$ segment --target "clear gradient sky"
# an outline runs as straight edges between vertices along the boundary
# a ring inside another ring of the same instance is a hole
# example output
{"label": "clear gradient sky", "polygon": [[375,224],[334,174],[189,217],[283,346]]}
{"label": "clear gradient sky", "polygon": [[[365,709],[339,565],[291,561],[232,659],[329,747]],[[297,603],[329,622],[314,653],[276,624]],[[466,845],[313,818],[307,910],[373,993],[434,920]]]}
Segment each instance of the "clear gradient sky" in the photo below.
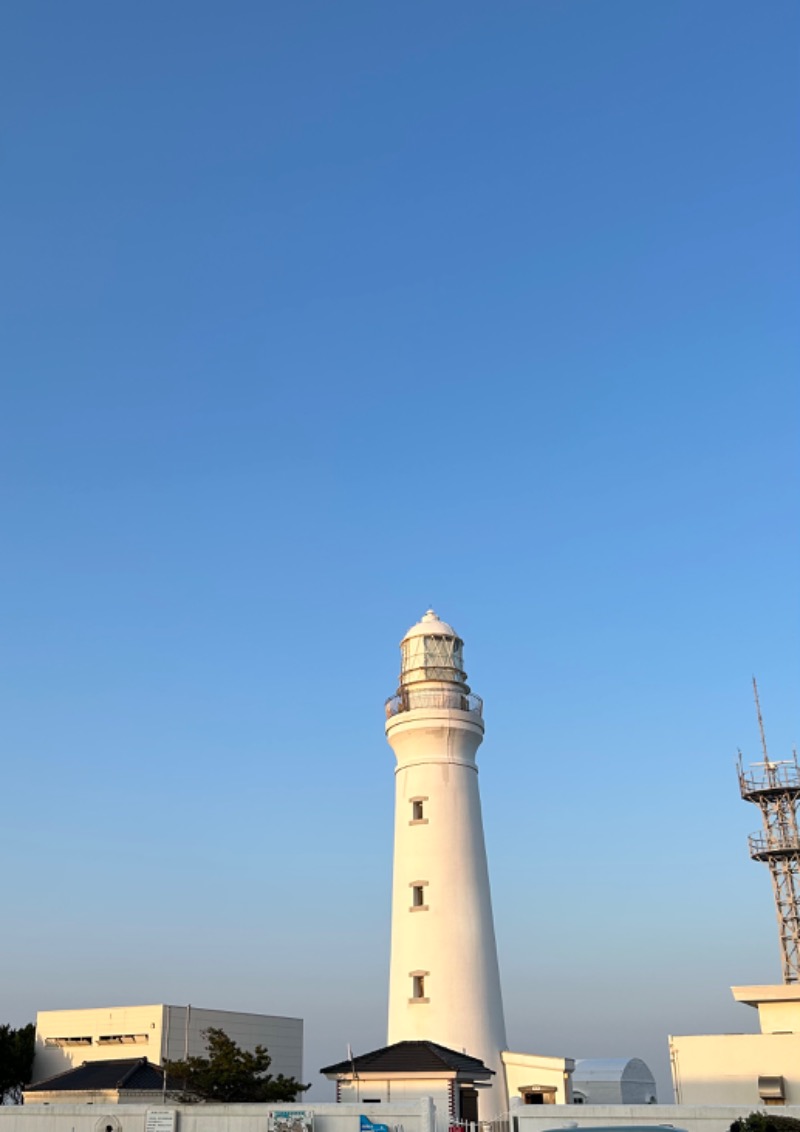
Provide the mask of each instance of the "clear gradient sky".
{"label": "clear gradient sky", "polygon": [[37,1009],[161,1001],[304,1016],[308,1079],[323,1064],[385,1042],[394,759],[383,737],[383,701],[396,687],[399,639],[430,603],[464,636],[472,687],[487,700],[481,779],[510,1045],[560,1056],[644,1056],[667,1095],[667,1034],[755,1028],[755,1013],[730,1001],[729,985],[780,979],[769,873],[748,860],[746,837],[759,815],[737,798],[735,749],[759,756],[749,678],[758,675],[771,754],[785,757],[798,739],[798,256],[798,53],[800,8],[794,0],[608,0],[119,3],[24,0],[0,11],[2,504],[0,729],[3,762],[0,1022],[25,1023]]}

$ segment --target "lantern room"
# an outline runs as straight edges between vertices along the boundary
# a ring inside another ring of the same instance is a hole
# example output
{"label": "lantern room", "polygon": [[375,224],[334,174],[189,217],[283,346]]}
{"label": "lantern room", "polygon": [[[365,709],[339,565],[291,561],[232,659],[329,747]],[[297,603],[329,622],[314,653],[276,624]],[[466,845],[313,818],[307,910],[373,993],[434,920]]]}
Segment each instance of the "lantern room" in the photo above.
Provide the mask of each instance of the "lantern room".
{"label": "lantern room", "polygon": [[420,621],[409,630],[401,642],[401,665],[400,688],[424,681],[443,681],[463,685],[466,689],[466,674],[463,667],[463,642],[450,625],[440,620],[434,609],[429,609]]}

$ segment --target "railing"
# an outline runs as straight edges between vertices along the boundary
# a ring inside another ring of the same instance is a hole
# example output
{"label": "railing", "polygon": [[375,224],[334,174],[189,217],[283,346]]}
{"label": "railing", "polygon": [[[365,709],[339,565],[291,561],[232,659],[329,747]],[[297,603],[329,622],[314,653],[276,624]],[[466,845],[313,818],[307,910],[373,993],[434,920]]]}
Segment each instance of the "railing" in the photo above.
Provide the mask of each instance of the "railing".
{"label": "railing", "polygon": [[[502,1117],[491,1121],[449,1121],[446,1126],[448,1132],[510,1132],[510,1117]],[[441,1125],[437,1115],[437,1129],[442,1132]]]}
{"label": "railing", "polygon": [[764,856],[768,856],[773,853],[800,853],[800,838],[795,834],[788,832],[775,831],[768,834],[754,834],[749,837],[749,848],[751,857],[757,859]]}
{"label": "railing", "polygon": [[403,712],[419,709],[438,709],[462,711],[478,719],[482,718],[483,702],[481,697],[472,693],[462,693],[456,690],[452,691],[439,690],[435,691],[414,690],[408,689],[387,699],[385,707],[386,718],[389,719]]}
{"label": "railing", "polygon": [[756,773],[740,771],[739,778],[742,795],[763,791],[785,789],[790,790],[800,790],[800,768],[794,763],[788,762],[760,764],[765,768]]}

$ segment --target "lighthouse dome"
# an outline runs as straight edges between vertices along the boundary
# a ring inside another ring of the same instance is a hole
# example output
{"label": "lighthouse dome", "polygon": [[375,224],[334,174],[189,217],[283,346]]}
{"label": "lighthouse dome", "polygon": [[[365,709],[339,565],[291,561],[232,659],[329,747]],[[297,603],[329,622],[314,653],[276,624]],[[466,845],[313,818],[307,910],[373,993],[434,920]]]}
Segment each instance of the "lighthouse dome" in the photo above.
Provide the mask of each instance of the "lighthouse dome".
{"label": "lighthouse dome", "polygon": [[405,635],[403,642],[413,637],[424,636],[441,636],[457,638],[457,633],[450,625],[442,621],[433,609],[429,608],[418,623],[412,626]]}
{"label": "lighthouse dome", "polygon": [[443,681],[465,685],[466,675],[463,665],[463,641],[449,624],[441,620],[433,609],[428,609],[420,621],[409,629],[401,643],[401,686],[426,681]]}

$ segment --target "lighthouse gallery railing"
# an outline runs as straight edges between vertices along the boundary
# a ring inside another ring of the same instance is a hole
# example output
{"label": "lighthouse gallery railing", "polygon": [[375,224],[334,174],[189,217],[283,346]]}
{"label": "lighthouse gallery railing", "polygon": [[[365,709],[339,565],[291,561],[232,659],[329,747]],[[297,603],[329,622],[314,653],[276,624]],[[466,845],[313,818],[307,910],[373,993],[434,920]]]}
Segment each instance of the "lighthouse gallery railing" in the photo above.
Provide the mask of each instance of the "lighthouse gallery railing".
{"label": "lighthouse gallery railing", "polygon": [[421,708],[430,709],[461,710],[480,719],[483,715],[483,702],[481,697],[475,694],[441,690],[433,691],[407,689],[387,699],[385,706],[386,718],[388,719],[402,712]]}

